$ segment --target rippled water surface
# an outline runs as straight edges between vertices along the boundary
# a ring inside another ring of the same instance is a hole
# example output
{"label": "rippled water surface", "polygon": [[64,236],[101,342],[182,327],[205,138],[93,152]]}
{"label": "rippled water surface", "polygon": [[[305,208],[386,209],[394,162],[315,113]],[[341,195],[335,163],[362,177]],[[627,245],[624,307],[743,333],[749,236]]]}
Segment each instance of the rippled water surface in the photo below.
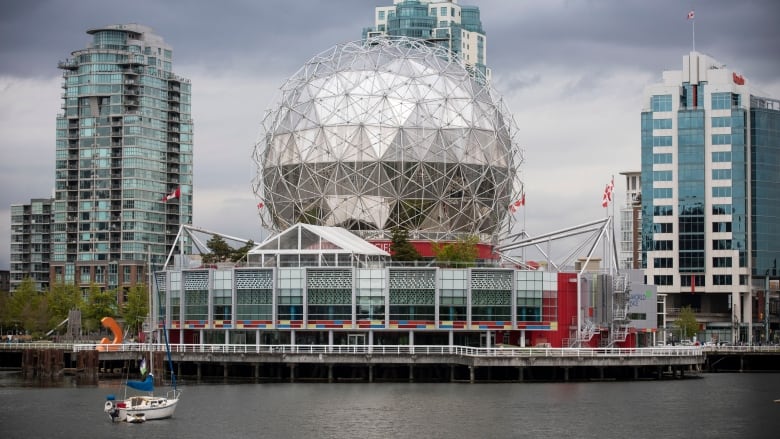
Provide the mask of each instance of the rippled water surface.
{"label": "rippled water surface", "polygon": [[105,395],[120,392],[116,383],[103,383],[99,386],[79,386],[66,382],[62,386],[45,388],[26,385],[13,373],[2,372],[0,376],[0,438],[309,438],[622,438],[780,438],[780,405],[772,401],[780,397],[780,374],[706,374],[698,379],[654,381],[573,383],[420,384],[401,383],[351,384],[290,383],[270,384],[186,384],[174,419],[137,424],[112,424],[103,412]]}

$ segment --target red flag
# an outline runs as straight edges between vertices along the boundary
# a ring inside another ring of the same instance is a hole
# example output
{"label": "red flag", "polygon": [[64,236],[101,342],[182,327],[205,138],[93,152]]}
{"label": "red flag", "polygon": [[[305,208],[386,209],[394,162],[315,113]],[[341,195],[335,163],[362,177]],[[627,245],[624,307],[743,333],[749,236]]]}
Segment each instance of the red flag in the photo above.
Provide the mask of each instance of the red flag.
{"label": "red flag", "polygon": [[602,207],[607,208],[610,201],[609,189],[609,185],[608,184],[605,188],[602,199]]}
{"label": "red flag", "polygon": [[691,282],[691,293],[694,294],[695,294],[695,276],[693,275],[690,276]]}
{"label": "red flag", "polygon": [[694,12],[694,10],[691,10],[687,15],[687,19],[689,20],[693,20],[695,15]]}
{"label": "red flag", "polygon": [[519,207],[521,207],[525,205],[525,195],[526,194],[522,193],[521,198],[510,204],[509,208],[510,212],[515,213]]}
{"label": "red flag", "polygon": [[259,202],[257,205],[258,210],[259,209],[262,209],[264,207],[264,203],[263,202]]}
{"label": "red flag", "polygon": [[179,198],[180,198],[181,193],[180,191],[180,187],[178,187],[168,195],[163,196],[162,201],[166,202],[172,199]]}

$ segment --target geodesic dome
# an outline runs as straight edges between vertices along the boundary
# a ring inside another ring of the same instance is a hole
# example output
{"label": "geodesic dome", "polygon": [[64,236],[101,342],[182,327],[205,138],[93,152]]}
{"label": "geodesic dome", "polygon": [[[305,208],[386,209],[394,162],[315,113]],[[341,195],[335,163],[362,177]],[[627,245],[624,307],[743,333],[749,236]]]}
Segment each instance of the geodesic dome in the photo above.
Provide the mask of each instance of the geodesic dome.
{"label": "geodesic dome", "polygon": [[508,231],[509,205],[520,197],[519,168],[523,156],[514,139],[517,132],[512,118],[500,97],[482,77],[471,75],[447,49],[414,39],[381,37],[337,45],[312,58],[282,86],[279,100],[267,114],[253,156],[259,171],[252,187],[261,203],[260,215],[264,226],[279,231],[299,222],[347,228],[368,239],[389,237],[393,227],[406,229],[412,239],[449,240],[477,234],[482,242],[493,242],[499,233]]}

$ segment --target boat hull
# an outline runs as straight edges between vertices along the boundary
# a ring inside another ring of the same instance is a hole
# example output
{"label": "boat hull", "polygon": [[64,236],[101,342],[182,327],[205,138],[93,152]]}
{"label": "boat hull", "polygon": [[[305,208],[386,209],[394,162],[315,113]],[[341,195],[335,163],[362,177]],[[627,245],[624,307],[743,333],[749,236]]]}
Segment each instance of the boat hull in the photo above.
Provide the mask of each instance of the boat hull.
{"label": "boat hull", "polygon": [[140,422],[154,420],[166,419],[173,416],[178,402],[178,396],[173,398],[150,396],[135,396],[113,404],[113,410],[109,409],[107,405],[106,411],[114,422]]}

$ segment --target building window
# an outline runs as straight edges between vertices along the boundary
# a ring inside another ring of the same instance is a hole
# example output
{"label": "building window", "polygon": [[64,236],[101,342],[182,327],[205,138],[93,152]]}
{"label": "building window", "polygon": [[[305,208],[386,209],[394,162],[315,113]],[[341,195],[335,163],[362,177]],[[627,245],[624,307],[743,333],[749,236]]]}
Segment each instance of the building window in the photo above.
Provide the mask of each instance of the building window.
{"label": "building window", "polygon": [[712,110],[721,109],[731,109],[731,93],[726,92],[724,93],[712,93],[711,97],[712,101]]}
{"label": "building window", "polygon": [[670,118],[667,118],[663,119],[653,119],[653,129],[672,129],[672,119]]}
{"label": "building window", "polygon": [[705,287],[705,275],[681,274],[680,279],[680,283],[681,287]]}
{"label": "building window", "polygon": [[408,320],[431,321],[435,321],[435,291],[422,289],[404,289],[400,290],[389,290],[390,316],[390,320]]}
{"label": "building window", "polygon": [[713,267],[718,268],[728,268],[732,267],[732,258],[728,257],[713,257],[712,260]]}
{"label": "building window", "polygon": [[732,276],[730,275],[713,275],[713,285],[731,285],[732,283]]}
{"label": "building window", "polygon": [[91,277],[90,268],[89,266],[83,266],[81,267],[80,268],[80,283],[84,284],[88,284],[92,281]]}
{"label": "building window", "polygon": [[666,170],[668,171],[653,171],[653,181],[672,181],[673,179],[673,175],[672,171]]}
{"label": "building window", "polygon": [[673,145],[672,140],[672,136],[653,136],[653,146],[656,147],[672,146]]}
{"label": "building window", "polygon": [[720,240],[713,240],[712,243],[712,249],[715,250],[731,250],[732,248],[732,241],[729,239],[722,239]]}
{"label": "building window", "polygon": [[728,215],[732,213],[732,205],[730,204],[713,204],[712,209],[712,214],[715,215]]}
{"label": "building window", "polygon": [[654,258],[653,263],[653,268],[674,268],[673,265],[673,258],[667,257],[669,258]]}
{"label": "building window", "polygon": [[673,214],[673,207],[668,205],[660,205],[658,206],[654,206],[654,216],[672,216]]}
{"label": "building window", "polygon": [[654,223],[653,226],[653,232],[656,233],[673,233],[673,224],[671,223]]}
{"label": "building window", "polygon": [[653,154],[653,164],[671,164],[672,162],[672,154],[670,153],[659,153],[657,154]]}
{"label": "building window", "polygon": [[656,251],[674,250],[673,242],[672,240],[654,240],[653,243],[653,250]]}
{"label": "building window", "polygon": [[378,12],[378,20],[385,20],[385,11],[383,10],[379,11]]}
{"label": "building window", "polygon": [[653,284],[659,286],[664,286],[673,285],[673,276],[671,275],[657,275],[653,276]]}
{"label": "building window", "polygon": [[673,197],[673,192],[672,188],[654,188],[653,191],[653,198],[656,199],[668,199]]}
{"label": "building window", "polygon": [[712,172],[712,179],[715,180],[730,180],[731,178],[731,169],[713,169]]}
{"label": "building window", "polygon": [[712,117],[711,122],[713,128],[720,127],[730,127],[731,125],[731,117],[727,116],[725,117]]}
{"label": "building window", "polygon": [[731,232],[732,230],[732,223],[730,222],[713,222],[712,225],[712,232]]}
{"label": "building window", "polygon": [[712,134],[712,144],[715,145],[727,145],[731,144],[731,134]]}
{"label": "building window", "polygon": [[715,162],[731,162],[731,152],[729,151],[721,151],[719,152],[712,152],[712,161]]}
{"label": "building window", "polygon": [[712,187],[712,197],[731,197],[731,187],[727,186],[722,186],[724,187],[715,186],[717,187]]}
{"label": "building window", "polygon": [[651,97],[651,107],[653,112],[672,111],[672,95],[658,95]]}

